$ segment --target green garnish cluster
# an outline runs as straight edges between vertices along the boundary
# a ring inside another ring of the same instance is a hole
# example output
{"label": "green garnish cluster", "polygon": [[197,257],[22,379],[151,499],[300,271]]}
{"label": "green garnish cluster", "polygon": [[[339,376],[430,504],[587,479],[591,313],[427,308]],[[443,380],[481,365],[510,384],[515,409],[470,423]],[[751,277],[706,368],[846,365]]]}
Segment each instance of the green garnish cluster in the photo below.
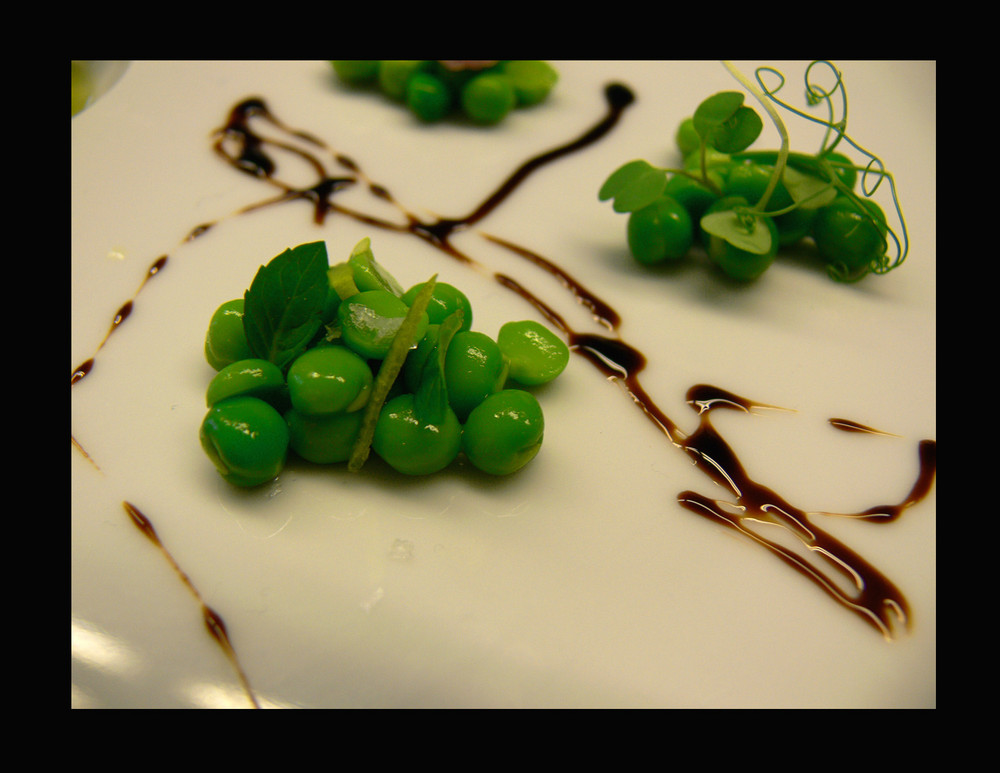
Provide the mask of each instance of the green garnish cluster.
{"label": "green garnish cluster", "polygon": [[330,266],[325,242],[308,243],[284,251],[259,269],[244,297],[225,302],[212,314],[205,340],[205,357],[216,372],[207,389],[208,412],[200,427],[201,446],[224,478],[238,487],[253,487],[273,479],[283,468],[291,451],[308,462],[361,469],[372,450],[395,470],[412,476],[440,472],[462,453],[474,467],[494,475],[512,474],[536,457],[544,436],[544,416],[531,388],[555,379],[570,359],[568,346],[545,326],[531,320],[506,322],[495,339],[472,328],[472,307],[464,292],[433,277],[407,290],[376,260],[366,237],[353,250],[347,260]]}
{"label": "green garnish cluster", "polygon": [[[811,106],[826,105],[830,116],[822,120],[778,100],[775,95],[784,83],[783,76],[768,67],[757,70],[757,88],[727,63],[732,74],[762,103],[782,137],[779,150],[749,150],[763,130],[763,121],[753,108],[745,104],[743,92],[727,91],[708,96],[679,126],[673,139],[684,163],[678,168],[661,168],[641,159],[624,164],[608,177],[598,192],[600,201],[612,200],[615,211],[629,214],[626,242],[636,261],[650,265],[681,260],[699,245],[714,264],[732,279],[747,281],[758,278],[769,268],[781,248],[811,241],[829,276],[837,281],[856,281],[869,274],[883,274],[903,263],[907,250],[906,232],[892,177],[874,155],[859,146],[846,134],[847,94],[839,71],[829,62],[813,62],[806,71],[806,100]],[[790,152],[788,134],[774,104],[827,127],[818,153]],[[889,226],[884,211],[871,197],[881,182],[887,179],[902,232],[901,240]],[[825,66],[836,76],[833,88],[823,89],[810,78],[815,66]],[[836,149],[844,143],[868,159],[860,166]],[[840,95],[843,119],[834,120],[836,95]],[[780,79],[772,89],[764,85],[766,75]],[[895,245],[895,257],[889,256],[890,242]]]}
{"label": "green garnish cluster", "polygon": [[340,80],[351,85],[370,87],[405,105],[421,122],[436,122],[450,116],[462,115],[477,124],[490,125],[500,123],[514,108],[535,105],[545,100],[559,78],[556,70],[546,62],[535,60],[453,60],[331,60],[332,68]]}

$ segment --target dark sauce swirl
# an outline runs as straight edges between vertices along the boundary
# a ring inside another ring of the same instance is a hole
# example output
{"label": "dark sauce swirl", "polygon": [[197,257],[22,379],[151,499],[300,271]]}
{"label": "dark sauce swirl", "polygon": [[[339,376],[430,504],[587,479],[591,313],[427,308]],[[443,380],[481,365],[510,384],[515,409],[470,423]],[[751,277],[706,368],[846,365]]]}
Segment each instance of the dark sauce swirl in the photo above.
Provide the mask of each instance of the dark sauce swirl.
{"label": "dark sauce swirl", "polygon": [[[889,639],[913,622],[909,605],[901,591],[866,559],[812,522],[810,514],[790,504],[775,492],[751,479],[737,456],[709,420],[715,410],[747,411],[763,405],[708,384],[691,387],[686,398],[698,417],[695,430],[687,435],[660,409],[641,384],[639,378],[647,362],[645,355],[618,335],[621,318],[614,308],[553,262],[510,241],[482,233],[485,238],[556,277],[606,332],[601,334],[575,331],[551,306],[508,274],[492,273],[493,279],[528,302],[564,335],[571,350],[591,363],[602,375],[621,384],[633,402],[673,446],[684,451],[700,470],[732,496],[732,502],[714,499],[692,491],[681,492],[675,499],[684,509],[737,530],[781,559]],[[331,213],[346,216],[373,227],[411,234],[456,260],[484,271],[484,266],[452,245],[451,236],[474,226],[503,203],[529,175],[600,140],[613,129],[635,97],[627,87],[616,83],[605,89],[607,109],[603,117],[576,139],[528,159],[511,173],[488,197],[463,217],[422,220],[395,201],[388,187],[367,179],[354,159],[334,151],[314,136],[285,125],[259,96],[245,100],[231,108],[226,123],[215,132],[214,151],[235,169],[277,189],[277,195],[239,210],[236,216],[285,202],[303,200],[312,203],[314,223],[322,225]],[[903,501],[838,515],[887,524],[930,493],[936,473],[936,441],[926,439],[918,444],[918,474],[908,496]],[[364,184],[371,196],[394,205],[405,220],[401,224],[348,209],[336,202],[337,191]],[[300,189],[281,182],[277,153],[291,153],[316,170],[316,183]],[[761,522],[776,525],[803,544],[802,554],[760,535],[753,527]],[[223,622],[206,607],[206,624],[213,636],[231,652]],[[163,549],[147,521],[133,506],[125,505],[134,522]],[[266,139],[252,127],[259,120],[282,132],[283,140]],[[864,425],[842,419],[830,421],[839,430],[872,431]],[[135,297],[120,308],[108,336],[129,316]],[[92,372],[93,357],[73,371],[73,385]],[[203,224],[190,231],[186,241],[208,232],[214,223]],[[146,280],[167,263],[164,255],[151,269]],[[331,173],[320,156],[326,156],[337,169]]]}
{"label": "dark sauce swirl", "polygon": [[[912,619],[909,606],[900,590],[865,559],[811,522],[808,514],[749,477],[739,459],[710,422],[710,412],[720,409],[746,410],[761,405],[714,386],[702,385],[692,388],[687,398],[699,415],[698,427],[687,436],[644,390],[639,377],[646,364],[645,355],[618,335],[621,317],[610,304],[593,293],[562,268],[539,254],[506,240],[483,233],[484,237],[555,276],[610,334],[577,332],[547,303],[508,274],[493,273],[495,281],[525,299],[565,336],[572,351],[588,360],[601,374],[622,384],[638,408],[677,447],[683,450],[709,478],[731,493],[735,501],[726,504],[693,492],[682,492],[676,499],[685,508],[738,530],[763,545],[889,638],[899,626],[908,627]],[[574,140],[528,159],[514,170],[491,194],[464,216],[423,221],[397,203],[387,187],[364,179],[358,163],[334,152],[332,157],[353,176],[346,178],[322,175],[316,185],[298,192],[277,182],[278,166],[267,153],[267,144],[250,126],[251,119],[261,119],[286,132],[288,128],[257,97],[234,107],[219,138],[237,139],[238,152],[227,159],[236,169],[246,168],[248,156],[254,158],[255,174],[283,188],[282,199],[305,198],[314,202],[316,222],[322,223],[329,213],[342,212],[370,225],[408,232],[463,263],[479,264],[454,246],[450,237],[479,223],[505,201],[525,179],[543,167],[597,142],[616,125],[635,97],[627,87],[615,83],[604,90],[608,109],[602,119]],[[928,494],[936,472],[936,443],[927,439],[919,444],[917,480],[909,496],[899,503],[880,505],[858,513],[840,515],[880,522],[892,521]],[[405,225],[393,224],[339,208],[331,198],[339,189],[364,181],[373,196],[395,204],[406,217]],[[774,523],[801,540],[805,549],[803,556],[756,534],[748,524],[763,522]],[[833,426],[857,431],[865,425],[839,420]],[[330,150],[312,136],[290,131],[292,136],[305,136],[319,149]],[[856,592],[845,590],[837,575],[854,587]],[[277,143],[273,150],[289,150],[289,145]],[[315,157],[310,163],[319,170],[323,164]],[[823,556],[819,565],[808,557]]]}
{"label": "dark sauce swirl", "polygon": [[150,519],[134,505],[126,501],[123,506],[127,515],[136,527],[159,551],[178,576],[182,583],[194,597],[200,606],[203,620],[207,631],[222,649],[234,668],[248,699],[254,708],[260,708],[258,700],[240,663],[233,646],[225,623],[221,616],[206,604],[201,594],[190,578],[183,570],[162,542]]}

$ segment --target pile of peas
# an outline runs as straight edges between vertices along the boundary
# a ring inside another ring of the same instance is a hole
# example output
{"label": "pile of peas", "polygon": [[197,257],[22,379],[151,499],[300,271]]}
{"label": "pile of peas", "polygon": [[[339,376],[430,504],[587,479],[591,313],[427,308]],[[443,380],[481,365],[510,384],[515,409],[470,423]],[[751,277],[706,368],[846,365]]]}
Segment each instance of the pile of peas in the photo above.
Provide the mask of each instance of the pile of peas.
{"label": "pile of peas", "polygon": [[352,85],[372,87],[404,105],[422,122],[436,122],[458,113],[478,124],[490,125],[499,123],[515,108],[539,104],[545,100],[558,79],[556,70],[546,62],[537,60],[452,60],[331,60],[332,69],[340,80]]}
{"label": "pile of peas", "polygon": [[[208,412],[199,430],[202,447],[226,481],[248,488],[272,480],[284,467],[289,451],[314,464],[351,466],[381,370],[408,310],[428,282],[406,290],[373,258],[367,238],[356,247],[348,261],[330,267],[328,296],[320,335],[284,369],[252,354],[244,327],[244,298],[224,302],[212,315],[205,340],[205,357],[216,372],[207,389]],[[569,358],[568,346],[546,327],[532,320],[507,322],[495,338],[472,329],[472,307],[466,295],[453,286],[433,279],[432,290],[403,363],[383,398],[369,447],[393,469],[408,475],[427,475],[445,469],[461,454],[477,469],[493,475],[508,475],[522,468],[538,454],[544,435],[544,416],[531,387],[550,382],[564,370]]]}
{"label": "pile of peas", "polygon": [[[771,266],[780,248],[811,242],[831,277],[844,281],[857,281],[885,260],[888,228],[884,211],[875,201],[851,194],[858,179],[858,170],[846,156],[832,151],[823,156],[838,177],[837,195],[830,202],[818,207],[797,206],[783,180],[779,181],[768,201],[767,211],[777,214],[761,217],[762,224],[771,231],[771,248],[763,254],[747,250],[706,231],[700,224],[705,215],[753,206],[761,200],[773,174],[778,152],[760,151],[728,154],[709,149],[703,169],[699,137],[691,118],[682,121],[675,135],[676,145],[683,157],[683,172],[671,174],[661,195],[653,202],[628,214],[627,235],[628,250],[637,262],[647,265],[665,264],[682,260],[696,245],[704,249],[713,264],[733,280],[748,281],[758,278]],[[795,163],[814,165],[811,171],[822,175],[816,158],[798,158]]]}

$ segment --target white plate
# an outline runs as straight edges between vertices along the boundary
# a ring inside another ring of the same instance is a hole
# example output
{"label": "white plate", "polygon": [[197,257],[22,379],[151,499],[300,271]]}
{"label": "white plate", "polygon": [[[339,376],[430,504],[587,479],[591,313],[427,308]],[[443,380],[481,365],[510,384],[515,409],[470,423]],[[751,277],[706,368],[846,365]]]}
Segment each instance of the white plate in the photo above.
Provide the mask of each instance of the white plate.
{"label": "white plate", "polygon": [[[492,271],[505,270],[556,307],[580,331],[603,332],[555,280],[481,238],[480,231],[506,238],[559,263],[622,313],[621,335],[651,358],[642,384],[666,414],[688,432],[698,423],[684,396],[691,385],[708,382],[795,412],[727,413],[715,421],[754,477],[805,510],[847,512],[904,499],[917,474],[917,443],[936,436],[935,63],[841,62],[850,98],[848,131],[895,173],[913,247],[903,268],[845,287],[805,264],[781,259],[754,285],[733,288],[697,263],[672,271],[644,271],[625,255],[625,219],[596,197],[609,171],[634,157],[674,165],[673,130],[704,96],[738,86],[719,62],[556,62],[562,79],[550,100],[489,130],[450,124],[422,126],[380,96],[343,90],[323,62],[135,62],[102,99],[72,120],[72,369],[94,357],[94,369],[72,388],[71,406],[72,456],[72,704],[79,707],[277,707],[933,707],[936,703],[936,498],[934,492],[892,524],[812,516],[896,583],[912,606],[913,628],[892,641],[753,541],[679,506],[676,496],[687,489],[721,498],[721,492],[583,357],[573,357],[561,379],[538,393],[546,414],[546,445],[531,465],[516,476],[495,481],[458,466],[433,478],[405,481],[374,462],[357,475],[292,462],[275,483],[247,493],[227,487],[204,456],[196,439],[211,371],[201,355],[205,327],[217,304],[242,294],[259,266],[288,246],[324,238],[334,261],[370,235],[376,256],[406,285],[436,273],[471,296],[477,329],[494,335],[505,320],[540,317],[523,299],[420,240],[335,214],[318,226],[306,201],[235,214],[274,193],[266,183],[235,171],[212,152],[212,135],[238,101],[260,95],[283,121],[325,140],[418,215],[464,216],[525,159],[576,137],[602,117],[604,84],[618,79],[639,97],[617,128],[597,144],[537,171],[500,208],[454,243]],[[126,514],[124,501],[143,512],[201,600]],[[233,662],[204,626],[201,602],[223,618],[249,692]],[[826,422],[836,415],[873,425],[894,435],[842,434]],[[800,106],[802,63],[782,62],[788,100]],[[811,124],[788,118],[795,149],[813,147]],[[132,312],[101,347],[117,309],[132,298]],[[139,290],[151,264],[165,254],[166,266]],[[195,225],[217,223],[198,239],[184,241]],[[354,193],[352,205],[375,208],[372,198]],[[778,142],[769,125],[760,145]]]}

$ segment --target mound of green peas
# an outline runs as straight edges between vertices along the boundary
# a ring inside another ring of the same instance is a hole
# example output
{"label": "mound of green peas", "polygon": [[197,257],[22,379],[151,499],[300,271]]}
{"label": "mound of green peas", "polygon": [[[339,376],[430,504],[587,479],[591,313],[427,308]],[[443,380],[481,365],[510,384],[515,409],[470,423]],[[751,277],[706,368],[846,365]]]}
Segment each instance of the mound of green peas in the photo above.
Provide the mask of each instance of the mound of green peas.
{"label": "mound of green peas", "polygon": [[[705,228],[706,218],[719,213],[752,212],[768,191],[778,155],[776,151],[751,151],[723,152],[711,146],[706,149],[691,117],[681,122],[675,134],[675,143],[684,161],[679,170],[660,170],[641,160],[628,163],[607,179],[598,197],[604,200],[614,197],[616,211],[627,213],[626,238],[629,252],[638,263],[649,266],[677,263],[699,248],[724,275],[741,282],[756,280],[772,265],[780,249],[811,243],[830,277],[842,281],[855,281],[887,265],[888,229],[885,213],[875,201],[854,193],[859,170],[845,155],[831,151],[820,156],[791,155],[784,173],[770,189],[764,210],[746,218],[752,223],[746,245]],[[793,197],[787,178],[809,176],[817,193],[813,199]]]}
{"label": "mound of green peas", "polygon": [[557,71],[547,62],[536,60],[330,60],[334,72],[340,80],[350,85],[370,87],[403,104],[421,121],[431,123],[456,115],[463,115],[476,124],[487,125],[499,124],[513,109],[539,104],[547,98],[558,79]]}
{"label": "mound of green peas", "polygon": [[[292,453],[313,464],[354,466],[362,444],[362,462],[369,448],[394,470],[407,475],[427,475],[443,470],[462,455],[473,467],[492,475],[508,475],[524,467],[540,450],[545,432],[543,411],[531,389],[557,378],[569,362],[569,347],[547,327],[531,319],[504,323],[495,338],[472,328],[472,306],[462,290],[434,278],[405,290],[374,258],[367,238],[354,248],[349,259],[328,268],[328,298],[322,306],[322,326],[309,345],[283,368],[253,353],[247,337],[244,298],[221,303],[210,319],[204,347],[206,361],[216,371],[205,392],[208,411],[200,427],[200,444],[223,478],[240,487],[254,487],[276,478]],[[394,340],[408,334],[400,365],[394,370],[387,365],[394,356]]]}

